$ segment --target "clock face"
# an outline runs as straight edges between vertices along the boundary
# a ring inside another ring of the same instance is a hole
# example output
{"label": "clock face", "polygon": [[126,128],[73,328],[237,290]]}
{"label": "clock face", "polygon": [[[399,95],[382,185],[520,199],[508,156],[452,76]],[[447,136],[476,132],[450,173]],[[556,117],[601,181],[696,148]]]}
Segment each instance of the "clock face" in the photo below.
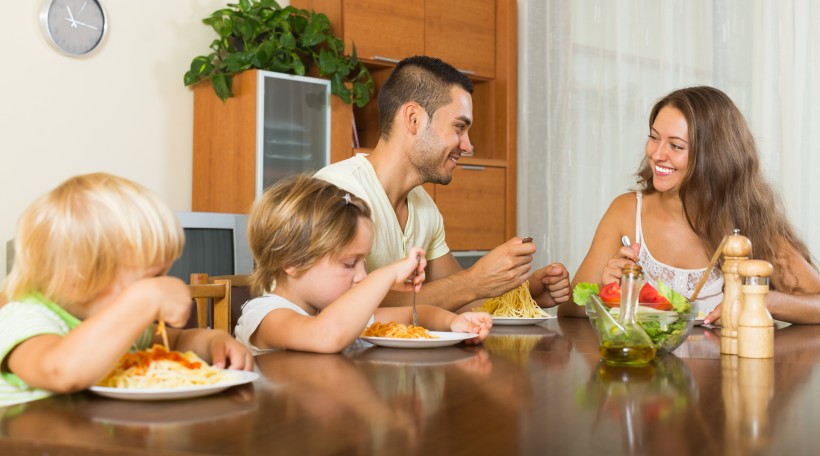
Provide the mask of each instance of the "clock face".
{"label": "clock face", "polygon": [[41,24],[51,45],[64,54],[75,56],[86,55],[98,47],[104,36],[107,24],[104,10],[98,0],[45,0],[41,16]]}

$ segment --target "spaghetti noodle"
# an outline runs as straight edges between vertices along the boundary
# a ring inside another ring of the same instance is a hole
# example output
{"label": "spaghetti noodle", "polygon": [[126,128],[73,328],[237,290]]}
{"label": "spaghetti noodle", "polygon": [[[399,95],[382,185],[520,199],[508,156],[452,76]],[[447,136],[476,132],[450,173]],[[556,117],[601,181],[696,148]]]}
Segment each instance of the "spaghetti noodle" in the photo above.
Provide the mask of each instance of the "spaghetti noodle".
{"label": "spaghetti noodle", "polygon": [[534,318],[545,317],[548,315],[537,304],[532,297],[529,290],[527,281],[517,288],[510,291],[501,296],[486,300],[483,305],[472,309],[474,311],[482,311],[490,313],[493,317],[516,318]]}
{"label": "spaghetti noodle", "polygon": [[439,337],[429,333],[428,330],[420,326],[406,325],[391,321],[388,323],[375,322],[368,327],[362,334],[362,336],[369,337],[411,338],[418,338],[433,339]]}
{"label": "spaghetti noodle", "polygon": [[97,386],[107,387],[140,389],[159,388],[175,388],[215,384],[233,380],[235,376],[215,367],[209,366],[206,362],[190,351],[183,353],[168,350],[161,345],[154,345],[151,349],[134,352],[123,355],[118,364]]}
{"label": "spaghetti noodle", "polygon": [[157,325],[156,335],[161,335],[165,349],[170,351],[169,345],[166,327],[164,320],[160,319]]}

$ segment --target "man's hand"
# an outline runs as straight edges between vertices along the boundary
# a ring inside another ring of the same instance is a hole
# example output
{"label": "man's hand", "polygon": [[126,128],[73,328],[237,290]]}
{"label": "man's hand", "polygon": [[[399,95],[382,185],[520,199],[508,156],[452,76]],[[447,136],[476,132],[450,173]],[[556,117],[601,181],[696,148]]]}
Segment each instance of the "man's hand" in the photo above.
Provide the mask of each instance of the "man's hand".
{"label": "man's hand", "polygon": [[530,291],[533,297],[540,307],[552,307],[561,303],[570,301],[570,285],[569,274],[563,263],[552,263],[534,272],[530,281]]}
{"label": "man's hand", "polygon": [[471,281],[474,285],[480,298],[486,298],[499,296],[521,285],[528,277],[535,248],[533,242],[522,243],[522,239],[516,237],[497,247],[479,260],[469,270]]}

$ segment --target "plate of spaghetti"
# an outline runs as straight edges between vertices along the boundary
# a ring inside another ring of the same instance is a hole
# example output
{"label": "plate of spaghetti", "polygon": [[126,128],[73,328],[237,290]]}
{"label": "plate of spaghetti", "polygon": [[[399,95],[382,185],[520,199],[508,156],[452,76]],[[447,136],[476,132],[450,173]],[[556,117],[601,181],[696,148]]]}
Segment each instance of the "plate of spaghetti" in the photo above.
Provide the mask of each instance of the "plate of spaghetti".
{"label": "plate of spaghetti", "polygon": [[474,311],[481,311],[490,313],[493,318],[493,325],[531,325],[539,323],[555,317],[548,314],[536,304],[529,291],[528,281],[516,288],[498,297],[491,298],[485,301],[483,305],[472,309]]}
{"label": "plate of spaghetti", "polygon": [[125,354],[111,372],[96,385],[91,387],[90,391],[102,396],[119,399],[132,400],[162,400],[198,397],[217,393],[231,387],[251,382],[258,378],[258,373],[235,370],[225,370],[210,366],[192,352],[181,353],[176,351],[170,351],[160,345],[154,345],[151,349]]}
{"label": "plate of spaghetti", "polygon": [[462,333],[431,331],[419,326],[405,325],[391,321],[387,323],[375,322],[363,332],[359,338],[375,345],[394,348],[428,348],[449,346],[457,344],[465,340],[477,337],[472,333]]}

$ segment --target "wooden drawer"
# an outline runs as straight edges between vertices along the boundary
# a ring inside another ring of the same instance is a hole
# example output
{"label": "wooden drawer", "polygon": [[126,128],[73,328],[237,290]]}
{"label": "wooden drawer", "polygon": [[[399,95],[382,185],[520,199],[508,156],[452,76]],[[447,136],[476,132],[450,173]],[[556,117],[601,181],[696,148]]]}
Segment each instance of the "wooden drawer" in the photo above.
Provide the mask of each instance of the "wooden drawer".
{"label": "wooden drawer", "polygon": [[501,167],[465,166],[456,167],[453,179],[449,185],[435,185],[435,200],[439,209],[443,214],[448,244],[451,250],[490,250],[505,242],[505,201],[506,169]]}

